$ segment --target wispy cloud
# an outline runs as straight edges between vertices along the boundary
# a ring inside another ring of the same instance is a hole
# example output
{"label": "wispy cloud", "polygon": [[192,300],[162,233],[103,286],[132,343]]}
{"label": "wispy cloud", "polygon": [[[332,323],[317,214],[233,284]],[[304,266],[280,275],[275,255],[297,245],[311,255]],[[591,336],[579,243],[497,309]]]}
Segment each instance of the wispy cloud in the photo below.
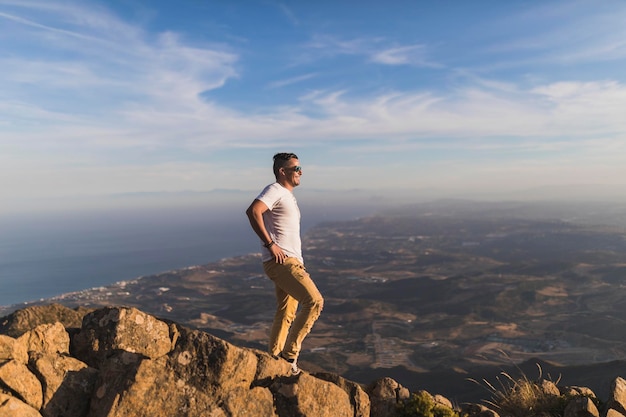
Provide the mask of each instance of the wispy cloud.
{"label": "wispy cloud", "polygon": [[418,44],[420,45],[410,45],[390,48],[374,52],[371,55],[371,61],[387,65],[406,65],[426,67],[437,68],[442,68],[443,65],[430,61],[427,56],[427,47],[424,45]]}
{"label": "wispy cloud", "polygon": [[283,3],[280,3],[277,5],[282,12],[292,24],[296,26],[300,24],[300,22],[293,10]]}
{"label": "wispy cloud", "polygon": [[290,78],[282,80],[275,81],[268,84],[268,88],[272,89],[279,88],[298,83],[317,77],[319,75],[316,73],[307,73],[309,74],[304,74],[300,76]]}
{"label": "wispy cloud", "polygon": [[[583,2],[551,2],[535,5],[522,14],[509,16],[503,19],[491,22],[488,29],[500,35],[478,49],[482,56],[488,56],[492,67],[502,68],[519,66],[526,67],[541,65],[574,65],[586,63],[621,60],[626,58],[626,27],[623,23],[626,18],[626,6],[620,2],[610,1],[602,4]],[[524,30],[532,26],[532,31]]]}
{"label": "wispy cloud", "polygon": [[443,67],[443,65],[435,62],[429,58],[428,45],[422,44],[396,45],[383,37],[343,39],[339,37],[328,35],[316,35],[306,47],[316,50],[323,56],[331,56],[344,55],[361,56],[369,62],[386,65],[402,65],[419,66],[437,68]]}
{"label": "wispy cloud", "polygon": [[[0,178],[0,192],[9,193],[11,178],[24,178],[23,190],[44,182],[51,191],[55,181],[67,183],[66,191],[86,186],[86,178],[108,191],[123,191],[185,188],[194,189],[210,188],[217,181],[232,181],[234,187],[244,185],[247,181],[212,155],[232,150],[340,148],[361,155],[419,155],[431,152],[445,155],[440,164],[480,166],[480,162],[447,155],[469,152],[479,154],[501,169],[509,160],[530,161],[537,155],[552,155],[554,163],[565,167],[565,156],[593,157],[596,164],[608,159],[616,167],[626,145],[626,81],[614,72],[595,74],[571,71],[565,76],[545,70],[559,60],[589,63],[604,59],[621,59],[624,46],[619,28],[612,37],[610,27],[589,29],[589,39],[577,34],[579,48],[567,41],[576,25],[542,26],[518,35],[514,29],[501,40],[480,43],[480,59],[451,53],[445,41],[435,46],[413,35],[401,40],[359,32],[316,35],[304,46],[298,40],[283,46],[281,53],[296,46],[310,55],[310,60],[286,73],[279,62],[259,76],[248,62],[251,53],[170,30],[150,32],[95,4],[79,2],[0,1],[0,18],[4,30],[0,34]],[[228,91],[245,92],[246,105],[237,107],[237,100],[229,101]],[[614,28],[616,21],[605,15],[591,19],[598,24],[608,19]],[[422,73],[437,73],[435,83],[420,78]],[[403,83],[393,83],[398,73],[411,74]],[[554,32],[560,35],[542,44],[541,38]],[[522,69],[512,75],[503,70],[506,66]],[[383,165],[371,168],[372,173],[385,171]],[[366,66],[362,79],[353,74]],[[300,40],[311,35],[303,30]],[[213,156],[213,162],[200,161]]]}
{"label": "wispy cloud", "polygon": [[[25,3],[34,17],[13,19],[12,36],[17,39],[30,39],[34,41],[22,54],[16,54],[11,43],[3,42],[0,49],[5,51],[0,59],[3,75],[0,81],[4,117],[0,114],[6,125],[33,137],[44,136],[29,120],[48,123],[48,140],[55,140],[54,135],[49,135],[50,127],[59,133],[59,140],[83,135],[86,142],[91,140],[90,131],[103,127],[101,136],[111,133],[111,143],[127,143],[128,132],[144,132],[150,137],[147,115],[164,116],[163,120],[177,119],[178,123],[194,118],[199,108],[211,113],[212,106],[201,101],[200,96],[205,91],[221,87],[227,79],[238,76],[234,67],[238,57],[234,53],[213,47],[189,46],[174,33],[166,32],[154,36],[147,34],[109,14],[76,4],[72,8],[62,7],[54,8],[40,3]],[[13,140],[14,136],[7,130],[0,140]],[[39,24],[34,19],[55,22],[55,24]],[[137,137],[131,143],[145,141]],[[71,26],[71,30],[64,28],[63,24]],[[76,133],[70,134],[64,130],[72,130]],[[73,125],[67,126],[68,119]]]}

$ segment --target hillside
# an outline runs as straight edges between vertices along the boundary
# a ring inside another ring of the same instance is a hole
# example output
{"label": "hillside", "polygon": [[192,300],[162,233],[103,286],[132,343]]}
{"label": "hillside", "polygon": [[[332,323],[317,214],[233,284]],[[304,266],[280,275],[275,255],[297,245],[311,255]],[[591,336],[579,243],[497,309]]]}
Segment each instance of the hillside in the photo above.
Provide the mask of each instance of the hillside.
{"label": "hillside", "polygon": [[[411,390],[428,389],[460,401],[475,400],[484,393],[467,381],[467,377],[490,378],[504,369],[514,372],[517,364],[532,376],[539,362],[545,373],[607,393],[610,379],[623,373],[626,293],[620,282],[626,271],[626,244],[623,212],[612,207],[558,207],[550,205],[488,204],[443,202],[384,213],[347,222],[321,224],[307,232],[304,243],[306,265],[325,298],[325,310],[306,341],[301,360],[310,370],[332,372],[364,384],[380,376],[390,376]],[[70,307],[129,306],[212,333],[232,343],[263,350],[273,311],[273,286],[262,274],[258,255],[244,256],[75,293],[29,305],[58,302]],[[15,306],[0,313],[8,314]]]}

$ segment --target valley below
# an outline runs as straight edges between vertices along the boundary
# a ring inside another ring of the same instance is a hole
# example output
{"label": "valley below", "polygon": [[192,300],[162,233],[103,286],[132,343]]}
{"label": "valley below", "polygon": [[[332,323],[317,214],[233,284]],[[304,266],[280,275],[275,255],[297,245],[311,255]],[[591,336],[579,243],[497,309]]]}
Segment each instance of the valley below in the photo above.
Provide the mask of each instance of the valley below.
{"label": "valley below", "polygon": [[[503,371],[513,374],[520,371],[535,379],[539,373],[600,390],[608,389],[612,374],[626,376],[626,286],[626,208],[606,208],[600,213],[596,207],[443,201],[382,212],[350,221],[323,223],[308,231],[303,240],[306,267],[325,298],[324,311],[304,344],[300,362],[304,370],[333,372],[358,382],[368,383],[381,376],[389,376],[413,390],[426,389],[463,401],[486,397],[480,380],[493,380]],[[27,306],[55,302],[71,307],[130,306],[162,318],[207,331],[237,345],[264,349],[274,311],[274,287],[263,274],[259,253],[242,256],[63,295],[54,298],[2,308],[0,316]]]}

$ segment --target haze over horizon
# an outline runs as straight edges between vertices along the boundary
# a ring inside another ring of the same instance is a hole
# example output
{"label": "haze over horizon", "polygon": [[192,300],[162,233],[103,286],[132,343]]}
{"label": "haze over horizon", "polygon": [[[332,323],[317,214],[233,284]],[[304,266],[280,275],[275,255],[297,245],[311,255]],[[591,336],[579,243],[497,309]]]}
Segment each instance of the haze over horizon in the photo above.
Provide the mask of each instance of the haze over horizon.
{"label": "haze over horizon", "polygon": [[626,183],[626,76],[623,69],[626,58],[626,3],[618,1],[472,2],[455,1],[442,3],[396,0],[388,2],[310,2],[251,0],[237,2],[82,0],[0,0],[0,175],[1,211],[58,209],[121,202],[110,196],[153,194],[156,204],[166,204],[175,193],[204,193],[217,189],[250,190],[251,196],[271,180],[271,156],[280,150],[298,153],[304,170],[302,190],[385,192],[412,195],[434,191],[431,196],[569,196],[579,199],[618,198]]}

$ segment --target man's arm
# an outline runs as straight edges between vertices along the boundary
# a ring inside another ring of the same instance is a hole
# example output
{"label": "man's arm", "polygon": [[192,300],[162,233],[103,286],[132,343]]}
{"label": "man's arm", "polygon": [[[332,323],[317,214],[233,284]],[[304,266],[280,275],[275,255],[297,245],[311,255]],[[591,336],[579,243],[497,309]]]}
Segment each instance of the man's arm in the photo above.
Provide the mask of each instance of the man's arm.
{"label": "man's arm", "polygon": [[[263,220],[263,213],[269,210],[266,204],[256,198],[246,211],[246,213],[252,228],[257,235],[266,245],[272,242],[271,238],[265,227]],[[282,250],[277,244],[273,243],[268,248],[277,263],[283,263],[286,257],[285,253]]]}

